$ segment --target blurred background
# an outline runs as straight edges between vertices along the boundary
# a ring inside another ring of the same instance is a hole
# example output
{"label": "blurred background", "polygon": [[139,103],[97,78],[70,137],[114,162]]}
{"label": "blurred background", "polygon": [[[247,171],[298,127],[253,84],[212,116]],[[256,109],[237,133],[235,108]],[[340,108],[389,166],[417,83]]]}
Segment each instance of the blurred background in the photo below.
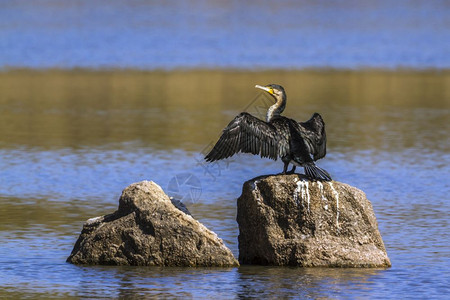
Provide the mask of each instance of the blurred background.
{"label": "blurred background", "polygon": [[[446,1],[383,0],[378,1],[107,1],[17,0],[0,2],[0,298],[135,297],[151,296],[201,298],[291,297],[298,298],[443,298],[449,293],[450,265],[449,211],[450,175],[450,3]],[[230,269],[194,269],[99,267],[76,266],[65,263],[86,219],[115,211],[122,188],[134,182],[152,179],[174,197],[183,200],[196,218],[218,234],[237,256],[236,198],[240,195],[243,182],[259,175],[279,173],[282,169],[281,163],[246,155],[239,155],[214,165],[204,164],[203,157],[231,119],[243,110],[264,117],[269,102],[253,85],[279,83],[287,90],[288,102],[284,115],[302,121],[319,111],[327,125],[328,155],[317,163],[328,171],[335,180],[353,185],[363,190],[372,202],[386,247],[393,266],[386,270],[314,269],[245,267]]]}
{"label": "blurred background", "polygon": [[240,69],[269,68],[295,69],[302,68],[359,68],[363,67],[382,68],[446,68],[450,67],[449,19],[448,12],[450,4],[446,1],[399,0],[363,1],[222,1],[112,1],[103,0],[89,1],[35,0],[31,6],[28,0],[2,1],[0,14],[1,38],[1,50],[0,65],[4,68],[134,68],[146,70],[184,68],[236,68]]}

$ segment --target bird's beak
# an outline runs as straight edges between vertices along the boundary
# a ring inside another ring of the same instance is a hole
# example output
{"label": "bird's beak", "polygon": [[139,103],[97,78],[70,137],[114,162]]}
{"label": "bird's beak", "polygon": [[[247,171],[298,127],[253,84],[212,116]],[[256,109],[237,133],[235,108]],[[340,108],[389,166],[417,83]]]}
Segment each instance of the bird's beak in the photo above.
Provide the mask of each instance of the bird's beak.
{"label": "bird's beak", "polygon": [[273,95],[274,93],[274,92],[272,88],[264,87],[266,86],[255,85],[255,88],[258,88],[268,92],[269,94]]}

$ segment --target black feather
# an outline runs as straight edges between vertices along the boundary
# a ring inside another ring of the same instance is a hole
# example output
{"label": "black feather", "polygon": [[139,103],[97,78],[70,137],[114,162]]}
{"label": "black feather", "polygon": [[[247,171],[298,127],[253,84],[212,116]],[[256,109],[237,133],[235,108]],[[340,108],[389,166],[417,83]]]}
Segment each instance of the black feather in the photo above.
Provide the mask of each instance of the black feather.
{"label": "black feather", "polygon": [[313,180],[326,181],[330,181],[332,180],[331,177],[328,172],[323,169],[322,169],[313,163],[308,164],[304,165],[305,174],[311,179]]}
{"label": "black feather", "polygon": [[210,152],[206,155],[205,159],[210,162],[226,158],[240,152],[258,155],[276,160],[277,156],[271,153],[278,153],[277,144],[273,143],[273,140],[276,139],[277,133],[276,128],[269,123],[263,121],[247,113],[242,113],[234,118],[224,130],[218,141]]}

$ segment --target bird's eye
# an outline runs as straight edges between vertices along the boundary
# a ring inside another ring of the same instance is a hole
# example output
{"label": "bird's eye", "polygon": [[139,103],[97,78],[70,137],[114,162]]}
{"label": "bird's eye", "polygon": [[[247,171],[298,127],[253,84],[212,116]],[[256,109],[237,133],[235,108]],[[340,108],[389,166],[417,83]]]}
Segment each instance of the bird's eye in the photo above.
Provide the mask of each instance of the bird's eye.
{"label": "bird's eye", "polygon": [[269,92],[270,94],[274,94],[274,92],[273,88],[270,88]]}

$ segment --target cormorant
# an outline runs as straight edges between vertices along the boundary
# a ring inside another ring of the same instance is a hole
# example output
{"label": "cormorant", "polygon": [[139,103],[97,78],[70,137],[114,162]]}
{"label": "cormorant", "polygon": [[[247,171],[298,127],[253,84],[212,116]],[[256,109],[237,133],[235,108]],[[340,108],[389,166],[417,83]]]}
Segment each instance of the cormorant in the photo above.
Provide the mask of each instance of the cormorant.
{"label": "cormorant", "polygon": [[[320,114],[316,113],[306,122],[299,122],[281,115],[286,105],[286,94],[282,86],[274,84],[264,86],[256,85],[255,87],[266,91],[274,98],[275,102],[267,111],[266,121],[261,120],[246,112],[242,112],[232,120],[224,130],[218,141],[210,152],[206,155],[205,160],[211,162],[227,158],[239,152],[250,153],[275,160],[279,157],[284,162],[283,174],[293,174],[297,165],[304,167],[305,174],[313,180],[321,180],[330,181],[331,177],[328,172],[318,167],[314,162],[326,155],[326,135],[324,122]],[[292,170],[287,172],[288,164],[293,164]]]}

